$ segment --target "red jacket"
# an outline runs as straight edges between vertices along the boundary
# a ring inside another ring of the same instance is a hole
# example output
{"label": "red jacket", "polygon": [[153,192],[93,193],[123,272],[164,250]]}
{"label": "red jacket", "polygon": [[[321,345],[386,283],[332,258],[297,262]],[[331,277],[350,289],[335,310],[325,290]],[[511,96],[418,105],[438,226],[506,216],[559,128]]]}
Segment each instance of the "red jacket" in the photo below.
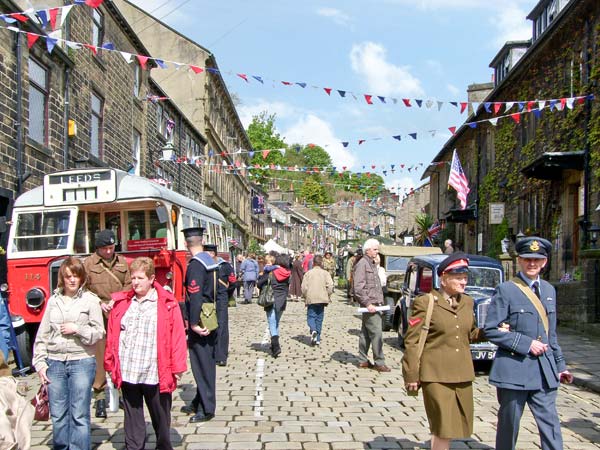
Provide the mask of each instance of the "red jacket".
{"label": "red jacket", "polygon": [[[187,371],[187,348],[185,332],[181,311],[178,303],[171,292],[166,292],[159,283],[155,282],[154,287],[158,292],[157,316],[157,361],[159,381],[159,389],[161,393],[172,393],[177,385],[175,375]],[[130,305],[135,292],[132,290],[114,293],[112,297],[115,303],[109,315],[104,362],[104,369],[111,374],[112,381],[118,389],[122,383],[119,355],[119,344],[122,318]]]}

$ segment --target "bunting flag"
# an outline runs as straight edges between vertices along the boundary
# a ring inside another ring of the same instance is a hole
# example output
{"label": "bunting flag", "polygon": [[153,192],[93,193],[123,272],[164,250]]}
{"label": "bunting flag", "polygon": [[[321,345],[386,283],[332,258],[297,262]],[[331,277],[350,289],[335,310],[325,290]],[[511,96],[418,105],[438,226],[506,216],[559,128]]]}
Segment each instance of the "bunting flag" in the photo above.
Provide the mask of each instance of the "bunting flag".
{"label": "bunting flag", "polygon": [[458,199],[459,199],[462,210],[466,209],[467,203],[467,197],[470,190],[468,186],[468,181],[460,163],[456,149],[453,152],[452,161],[448,181],[448,185],[456,190]]}

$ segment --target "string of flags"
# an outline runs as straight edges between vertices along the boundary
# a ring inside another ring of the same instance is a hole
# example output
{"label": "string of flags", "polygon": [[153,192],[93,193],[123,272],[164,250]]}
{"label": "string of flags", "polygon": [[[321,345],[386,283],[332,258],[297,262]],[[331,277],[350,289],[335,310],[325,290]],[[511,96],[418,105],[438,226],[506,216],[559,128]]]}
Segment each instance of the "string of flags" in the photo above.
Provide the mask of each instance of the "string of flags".
{"label": "string of flags", "polygon": [[[412,98],[399,98],[360,93],[356,93],[352,91],[312,85],[305,82],[297,82],[276,80],[262,76],[232,71],[223,71],[216,68],[197,65],[160,58],[126,52],[116,49],[113,43],[108,42],[99,47],[88,43],[83,43],[62,39],[56,30],[57,18],[60,12],[60,23],[58,28],[62,28],[65,20],[74,5],[86,5],[96,9],[102,4],[104,0],[74,0],[74,4],[53,8],[37,10],[32,8],[25,11],[0,15],[0,19],[10,25],[19,22],[24,23],[31,20],[45,29],[50,25],[52,32],[44,35],[22,30],[13,26],[1,27],[16,32],[26,34],[29,49],[41,38],[46,39],[47,51],[51,53],[58,42],[62,42],[68,47],[75,50],[86,48],[95,54],[100,50],[119,53],[130,64],[136,59],[143,69],[147,68],[148,62],[153,61],[159,69],[168,69],[170,64],[177,69],[184,67],[196,74],[205,73],[230,75],[242,80],[246,83],[257,83],[263,86],[267,80],[277,85],[290,87],[295,86],[305,89],[308,87],[322,91],[325,95],[330,96],[335,93],[341,98],[352,98],[357,101],[364,101],[367,105],[382,104],[389,104],[400,105],[406,108],[421,108],[440,111],[445,104],[449,104],[462,114],[470,107],[476,112],[484,108],[487,113],[496,116],[502,112],[508,114],[516,105],[517,111],[510,115],[519,114],[525,110],[532,111],[537,104],[540,111],[546,103],[550,104],[550,112],[555,108],[563,108],[576,101],[582,101],[589,96],[568,97],[540,100],[518,100],[497,102],[443,101],[431,98],[422,99]],[[169,99],[166,97],[151,96],[148,100],[154,102]],[[417,138],[417,133],[407,133],[407,137]],[[401,135],[391,136],[399,141]],[[365,143],[367,139],[360,139],[359,144]],[[341,144],[349,145],[349,141],[345,141]],[[452,131],[454,127],[447,127]]]}

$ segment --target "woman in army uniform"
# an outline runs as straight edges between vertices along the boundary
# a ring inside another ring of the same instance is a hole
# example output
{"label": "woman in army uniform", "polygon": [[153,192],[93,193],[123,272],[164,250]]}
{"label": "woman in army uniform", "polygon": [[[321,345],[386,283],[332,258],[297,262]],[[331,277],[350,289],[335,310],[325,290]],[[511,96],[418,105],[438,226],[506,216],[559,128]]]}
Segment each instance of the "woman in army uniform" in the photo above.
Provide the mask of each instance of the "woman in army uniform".
{"label": "woman in army uniform", "polygon": [[[416,392],[419,388],[423,389],[424,402],[432,436],[431,441],[431,450],[450,449],[450,440],[469,437],[473,431],[473,399],[472,382],[475,378],[469,343],[484,338],[483,330],[476,327],[473,311],[473,299],[464,293],[467,282],[469,261],[466,254],[458,252],[449,256],[439,265],[437,272],[440,277],[440,291],[432,290],[430,294],[421,295],[414,300],[409,326],[405,339],[406,348],[402,359],[404,383],[408,392]],[[427,310],[431,294],[434,299],[433,310],[421,358],[418,349],[421,330],[425,325]]]}

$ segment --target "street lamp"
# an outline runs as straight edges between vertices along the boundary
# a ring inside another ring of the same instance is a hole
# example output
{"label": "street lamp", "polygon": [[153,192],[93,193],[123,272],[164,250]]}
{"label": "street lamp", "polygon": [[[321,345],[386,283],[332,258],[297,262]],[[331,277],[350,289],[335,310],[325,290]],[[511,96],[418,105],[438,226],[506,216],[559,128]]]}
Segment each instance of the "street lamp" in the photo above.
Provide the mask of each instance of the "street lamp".
{"label": "street lamp", "polygon": [[596,243],[598,240],[598,238],[600,230],[600,226],[596,225],[591,225],[588,229],[589,234],[590,232],[590,236],[591,248],[596,248]]}
{"label": "street lamp", "polygon": [[175,147],[172,141],[168,141],[162,148],[162,159],[165,160],[169,160],[173,159],[174,151],[175,151]]}
{"label": "street lamp", "polygon": [[522,239],[526,237],[524,233],[520,230],[518,234],[516,236],[516,241],[517,243],[522,240]]}

